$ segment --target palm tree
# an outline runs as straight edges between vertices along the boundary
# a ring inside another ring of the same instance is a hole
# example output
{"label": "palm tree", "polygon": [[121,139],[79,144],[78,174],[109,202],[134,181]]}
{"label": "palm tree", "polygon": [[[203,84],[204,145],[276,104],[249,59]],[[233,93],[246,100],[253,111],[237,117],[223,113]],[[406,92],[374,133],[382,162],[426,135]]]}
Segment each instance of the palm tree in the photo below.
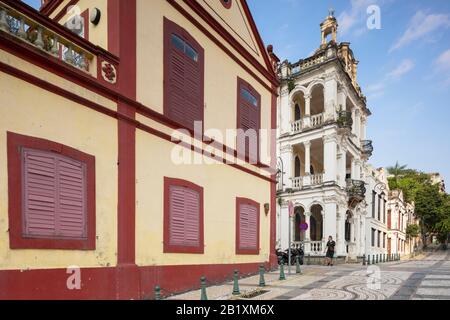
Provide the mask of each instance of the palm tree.
{"label": "palm tree", "polygon": [[398,161],[397,161],[395,165],[396,166],[387,167],[387,169],[388,173],[394,176],[396,182],[398,182],[398,177],[404,174],[407,169],[407,165],[400,165]]}

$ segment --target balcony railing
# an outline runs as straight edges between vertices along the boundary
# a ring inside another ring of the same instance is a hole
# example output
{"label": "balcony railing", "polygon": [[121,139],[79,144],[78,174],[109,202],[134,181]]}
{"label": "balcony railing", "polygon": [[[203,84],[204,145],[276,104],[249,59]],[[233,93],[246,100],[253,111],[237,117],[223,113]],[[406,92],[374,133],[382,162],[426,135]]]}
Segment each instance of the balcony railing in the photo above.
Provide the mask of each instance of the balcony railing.
{"label": "balcony railing", "polygon": [[313,255],[321,255],[322,252],[323,254],[323,242],[321,241],[310,241],[310,253]]}
{"label": "balcony railing", "polygon": [[303,122],[302,120],[298,120],[294,122],[291,125],[291,129],[292,133],[297,133],[302,131],[303,126]]}
{"label": "balcony railing", "polygon": [[363,155],[364,155],[369,158],[370,157],[372,156],[374,148],[371,140],[362,140],[361,143],[361,148]]}
{"label": "balcony railing", "polygon": [[338,122],[338,127],[342,129],[352,129],[353,124],[352,113],[349,111],[339,111],[338,113],[337,124]]}
{"label": "balcony railing", "polygon": [[326,57],[325,53],[320,53],[322,54],[315,55],[304,60],[299,63],[299,72],[302,72],[310,68],[320,64],[326,61]]}
{"label": "balcony railing", "polygon": [[292,188],[296,190],[302,189],[303,187],[303,177],[295,177],[293,178],[292,179]]}
{"label": "balcony railing", "polygon": [[4,3],[0,1],[0,30],[22,41],[32,45],[38,49],[48,54],[60,59],[66,63],[85,72],[89,72],[90,68],[94,61],[94,54],[93,54],[70,41],[27,16],[21,12],[10,7]]}
{"label": "balcony railing", "polygon": [[355,201],[359,202],[365,199],[366,189],[364,181],[348,179],[347,182],[347,192],[350,200],[352,201],[357,200]]}
{"label": "balcony railing", "polygon": [[100,78],[96,71],[100,69],[103,80],[111,84],[116,83],[119,60],[116,56],[82,38],[65,27],[40,14],[40,13],[20,1],[8,0],[0,0],[0,33],[1,41],[13,41],[21,46],[16,48],[20,50],[27,50],[27,46],[34,48],[50,58],[58,59],[68,66],[73,67],[95,78]]}
{"label": "balcony railing", "polygon": [[323,176],[325,175],[321,174],[315,174],[310,176],[311,185],[319,185],[323,184]]}
{"label": "balcony railing", "polygon": [[312,115],[311,118],[311,127],[318,127],[322,125],[324,121],[324,115],[322,114],[318,114],[316,115]]}

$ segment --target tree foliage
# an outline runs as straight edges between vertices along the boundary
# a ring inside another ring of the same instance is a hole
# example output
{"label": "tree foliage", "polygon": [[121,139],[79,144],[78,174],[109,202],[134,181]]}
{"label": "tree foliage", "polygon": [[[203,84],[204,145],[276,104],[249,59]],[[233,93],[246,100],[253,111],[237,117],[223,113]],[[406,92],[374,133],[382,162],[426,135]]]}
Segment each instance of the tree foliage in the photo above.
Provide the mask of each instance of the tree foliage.
{"label": "tree foliage", "polygon": [[420,232],[420,228],[419,225],[415,224],[411,224],[407,226],[406,231],[406,235],[408,239],[414,238],[418,237]]}
{"label": "tree foliage", "polygon": [[415,213],[421,222],[420,227],[423,235],[430,233],[437,234],[440,241],[447,238],[450,231],[450,196],[440,192],[438,185],[432,185],[429,175],[412,169],[407,169],[406,165],[401,165],[397,162],[395,166],[387,168],[388,172],[393,176],[388,179],[390,190],[400,189],[403,193],[405,201],[409,203],[415,202]]}

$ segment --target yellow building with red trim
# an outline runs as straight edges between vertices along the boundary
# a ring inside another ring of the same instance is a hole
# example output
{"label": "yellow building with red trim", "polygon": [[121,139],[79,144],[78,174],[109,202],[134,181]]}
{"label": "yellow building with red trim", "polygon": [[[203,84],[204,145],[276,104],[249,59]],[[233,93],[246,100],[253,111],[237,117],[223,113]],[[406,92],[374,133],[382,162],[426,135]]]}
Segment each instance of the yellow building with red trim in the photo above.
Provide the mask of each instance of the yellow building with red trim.
{"label": "yellow building with red trim", "polygon": [[[256,273],[260,264],[270,267],[276,266],[275,245],[275,141],[269,130],[276,128],[276,56],[264,47],[245,0],[212,1],[194,0],[78,0],[46,0],[39,12],[19,1],[0,0],[0,299],[152,299],[154,287],[159,284],[165,295],[198,287],[200,277],[205,275],[211,283],[229,279],[236,268],[242,273]],[[252,129],[269,132],[266,139],[258,135],[257,162],[249,154],[239,154],[239,138],[219,140],[230,129]],[[200,135],[191,138],[194,128],[200,128]]]}

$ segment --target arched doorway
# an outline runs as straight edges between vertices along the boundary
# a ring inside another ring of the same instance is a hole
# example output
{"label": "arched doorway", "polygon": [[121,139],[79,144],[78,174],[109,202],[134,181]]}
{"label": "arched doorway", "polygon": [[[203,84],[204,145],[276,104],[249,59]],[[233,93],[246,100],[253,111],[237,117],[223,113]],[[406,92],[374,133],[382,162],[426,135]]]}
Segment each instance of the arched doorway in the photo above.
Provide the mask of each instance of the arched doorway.
{"label": "arched doorway", "polygon": [[301,108],[299,104],[297,102],[295,105],[295,121],[297,121],[301,120]]}
{"label": "arched doorway", "polygon": [[301,232],[300,227],[301,224],[305,222],[305,220],[304,209],[301,207],[296,207],[295,210],[294,229],[294,241],[298,242],[300,241],[304,241],[304,232]]}
{"label": "arched doorway", "polygon": [[323,209],[321,205],[313,205],[311,208],[310,229],[310,237],[311,241],[322,241],[323,237],[323,220],[322,213]]}
{"label": "arched doorway", "polygon": [[352,215],[350,211],[347,211],[345,225],[345,241],[350,242],[351,242],[351,222]]}

